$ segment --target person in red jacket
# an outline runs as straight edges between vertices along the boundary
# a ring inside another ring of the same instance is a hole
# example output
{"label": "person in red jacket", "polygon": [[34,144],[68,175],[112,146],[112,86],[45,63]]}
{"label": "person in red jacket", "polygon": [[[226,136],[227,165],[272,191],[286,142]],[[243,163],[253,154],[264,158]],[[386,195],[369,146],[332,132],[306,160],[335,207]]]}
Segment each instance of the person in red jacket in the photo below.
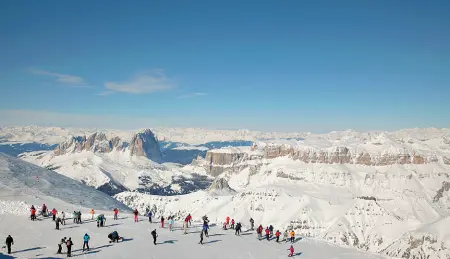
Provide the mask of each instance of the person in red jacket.
{"label": "person in red jacket", "polygon": [[114,211],[114,220],[117,220],[118,218],[118,209],[116,208],[112,211]]}
{"label": "person in red jacket", "polygon": [[134,215],[134,222],[138,222],[138,211],[136,208],[133,213]]}
{"label": "person in red jacket", "polygon": [[258,239],[262,240],[260,239],[262,239],[262,234],[263,228],[261,224],[257,229]]}
{"label": "person in red jacket", "polygon": [[36,208],[35,210],[34,206],[32,206],[31,211],[31,219],[32,221],[36,220]]}
{"label": "person in red jacket", "polygon": [[266,238],[269,242],[270,232],[270,231],[268,227],[267,227],[265,231],[266,235]]}
{"label": "person in red jacket", "polygon": [[231,229],[234,229],[235,227],[235,222],[233,218],[231,221]]}
{"label": "person in red jacket", "polygon": [[276,242],[278,243],[279,242],[279,238],[281,234],[281,233],[278,229],[275,234],[276,238]]}
{"label": "person in red jacket", "polygon": [[288,257],[292,257],[294,254],[294,249],[292,245],[291,246],[288,250],[290,251],[290,255],[289,253]]}
{"label": "person in red jacket", "polygon": [[57,212],[55,208],[53,208],[51,212],[52,213],[53,221],[57,220],[56,219],[56,216]]}

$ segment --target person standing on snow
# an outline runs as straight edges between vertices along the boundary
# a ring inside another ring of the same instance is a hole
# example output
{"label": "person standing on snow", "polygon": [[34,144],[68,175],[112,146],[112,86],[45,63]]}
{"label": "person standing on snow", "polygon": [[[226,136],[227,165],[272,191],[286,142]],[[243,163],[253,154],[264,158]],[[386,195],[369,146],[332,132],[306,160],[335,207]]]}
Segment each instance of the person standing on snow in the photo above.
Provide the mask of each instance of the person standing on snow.
{"label": "person standing on snow", "polygon": [[91,212],[91,220],[95,219],[94,218],[94,216],[95,212],[94,209],[91,209],[90,214]]}
{"label": "person standing on snow", "polygon": [[80,224],[82,223],[81,218],[82,215],[81,211],[78,211],[77,214],[77,223]]}
{"label": "person standing on snow", "polygon": [[46,204],[43,204],[41,212],[42,216],[47,217],[48,215],[47,211],[47,207]]}
{"label": "person standing on snow", "polygon": [[289,253],[288,257],[292,257],[294,254],[294,246],[293,248],[292,244],[288,250],[290,251],[290,255]]}
{"label": "person standing on snow", "polygon": [[270,238],[269,240],[270,236],[270,231],[268,227],[267,227],[265,231],[266,234],[266,238],[269,242]]}
{"label": "person standing on snow", "polygon": [[148,212],[148,214],[149,222],[152,223],[152,218],[153,214],[151,210]]}
{"label": "person standing on snow", "polygon": [[77,212],[75,211],[74,210],[72,216],[73,214],[73,223],[77,223]]}
{"label": "person standing on snow", "polygon": [[189,215],[186,217],[186,219],[189,224],[190,226],[191,224],[192,217],[191,214],[187,214]]}
{"label": "person standing on snow", "polygon": [[36,220],[36,210],[34,206],[32,204],[31,210],[30,208],[31,214],[31,219],[32,221]]}
{"label": "person standing on snow", "polygon": [[14,241],[12,237],[10,236],[12,235],[8,235],[7,239],[6,237],[6,243],[5,241],[7,248],[8,255],[9,254],[11,254],[11,245],[14,245]]}
{"label": "person standing on snow", "polygon": [[63,211],[62,210],[61,215],[62,216],[61,221],[62,225],[65,225],[65,212]]}
{"label": "person standing on snow", "polygon": [[208,231],[209,227],[207,223],[205,222],[203,226],[203,232],[204,232],[206,237],[209,237]]}
{"label": "person standing on snow", "polygon": [[59,217],[57,218],[55,224],[56,222],[56,230],[60,230],[59,226],[60,228],[61,218]]}
{"label": "person standing on snow", "polygon": [[156,229],[155,229],[151,232],[152,238],[153,236],[153,242],[155,246],[156,244],[156,239],[158,236],[156,232]]}
{"label": "person standing on snow", "polygon": [[134,222],[138,222],[138,216],[139,212],[138,212],[137,208],[136,208],[133,213],[134,215]]}
{"label": "person standing on snow", "polygon": [[273,233],[274,227],[271,225],[269,227],[270,235],[271,239],[273,235]]}
{"label": "person standing on snow", "polygon": [[118,209],[116,208],[113,210],[114,214],[114,220],[118,220]]}
{"label": "person standing on snow", "polygon": [[85,247],[87,247],[87,251],[89,251],[89,244],[90,236],[86,233],[83,238],[84,244],[83,242],[83,247],[82,251],[84,252],[85,251]]}
{"label": "person standing on snow", "polygon": [[242,226],[240,222],[239,222],[236,224],[235,235],[240,235],[241,230]]}
{"label": "person standing on snow", "polygon": [[230,222],[230,218],[228,215],[226,218],[226,222],[227,228]]}
{"label": "person standing on snow", "polygon": [[203,231],[201,231],[200,234],[200,240],[199,244],[202,244],[203,246]]}
{"label": "person standing on snow", "polygon": [[51,212],[53,219],[54,222],[56,219],[56,217],[57,211],[54,207]]}
{"label": "person standing on snow", "polygon": [[251,230],[254,230],[254,222],[253,218],[249,218],[251,219],[249,220],[251,224]]}
{"label": "person standing on snow", "polygon": [[262,238],[262,234],[263,228],[261,224],[257,229],[258,239],[261,240]]}
{"label": "person standing on snow", "polygon": [[164,219],[165,221],[164,216],[161,216],[160,223],[161,221],[161,228],[164,228]]}
{"label": "person standing on snow", "polygon": [[290,241],[288,239],[288,232],[286,229],[283,235],[284,241],[286,242]]}
{"label": "person standing on snow", "polygon": [[71,257],[71,251],[73,244],[73,243],[70,237],[69,238],[66,242],[67,252],[67,257]]}
{"label": "person standing on snow", "polygon": [[290,237],[291,241],[290,239],[291,243],[294,243],[295,239],[295,232],[292,230],[290,233]]}
{"label": "person standing on snow", "polygon": [[189,213],[188,215],[185,219],[184,224],[183,222],[184,226],[183,224],[184,228],[184,234],[187,234],[188,222],[190,222],[191,218],[191,216]]}
{"label": "person standing on snow", "polygon": [[279,240],[281,233],[278,229],[275,234],[276,238],[276,242],[279,243]]}
{"label": "person standing on snow", "polygon": [[231,227],[229,228],[234,229],[235,227],[235,222],[233,218],[231,221]]}
{"label": "person standing on snow", "polygon": [[57,254],[62,254],[62,245],[66,243],[66,237],[64,237],[58,244],[58,249]]}
{"label": "person standing on snow", "polygon": [[173,216],[171,216],[169,220],[169,230],[172,231],[173,231],[174,221]]}

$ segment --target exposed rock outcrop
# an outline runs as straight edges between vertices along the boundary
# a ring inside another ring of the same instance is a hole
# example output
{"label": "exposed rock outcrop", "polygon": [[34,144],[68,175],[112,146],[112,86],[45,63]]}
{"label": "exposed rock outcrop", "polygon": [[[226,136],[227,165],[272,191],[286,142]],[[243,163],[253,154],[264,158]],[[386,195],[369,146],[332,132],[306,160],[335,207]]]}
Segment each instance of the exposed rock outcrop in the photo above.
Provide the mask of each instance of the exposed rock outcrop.
{"label": "exposed rock outcrop", "polygon": [[243,148],[228,148],[211,150],[207,152],[204,161],[204,166],[208,173],[213,176],[217,176],[228,170],[238,171],[242,169],[248,165],[242,164],[242,162],[255,159],[259,159],[263,157],[256,154],[249,152],[247,148],[241,147]]}
{"label": "exposed rock outcrop", "polygon": [[114,151],[118,151],[123,152],[129,149],[131,156],[144,156],[156,162],[161,162],[161,154],[159,144],[151,130],[147,129],[134,135],[129,143],[116,136],[109,139],[104,133],[97,133],[87,136],[81,136],[71,137],[68,141],[64,142],[57,146],[53,153],[56,156],[63,155],[69,153],[76,153],[86,151],[90,151],[96,153],[108,153]]}
{"label": "exposed rock outcrop", "polygon": [[221,194],[232,194],[236,193],[236,191],[230,187],[226,179],[222,178],[216,178],[213,182],[208,189],[208,190],[210,193]]}

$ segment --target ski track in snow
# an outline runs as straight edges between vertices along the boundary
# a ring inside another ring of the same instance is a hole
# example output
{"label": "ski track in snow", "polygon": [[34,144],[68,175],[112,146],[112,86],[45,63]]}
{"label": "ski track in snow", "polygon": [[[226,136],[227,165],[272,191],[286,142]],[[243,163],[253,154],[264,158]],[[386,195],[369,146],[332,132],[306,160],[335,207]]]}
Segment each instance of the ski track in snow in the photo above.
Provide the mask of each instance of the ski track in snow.
{"label": "ski track in snow", "polygon": [[[210,230],[210,237],[204,237],[204,246],[198,244],[200,227],[189,227],[189,235],[182,235],[181,222],[176,222],[175,231],[169,232],[168,228],[161,229],[158,223],[149,223],[147,218],[141,217],[139,223],[134,223],[132,215],[119,215],[119,220],[115,221],[107,215],[106,227],[97,228],[95,222],[89,221],[90,215],[83,218],[86,223],[76,224],[69,219],[65,226],[61,226],[61,230],[55,230],[55,225],[51,218],[31,222],[27,216],[20,216],[2,213],[0,223],[0,233],[6,237],[9,233],[14,239],[13,252],[12,257],[1,254],[7,251],[1,250],[0,258],[64,258],[66,255],[56,255],[57,245],[61,237],[71,237],[74,244],[72,256],[84,258],[149,258],[160,259],[165,258],[169,259],[190,258],[204,259],[208,258],[229,259],[252,259],[257,258],[262,259],[287,258],[290,243],[283,243],[278,244],[274,241],[256,240],[256,232],[244,232],[242,236],[235,236],[233,230],[225,231],[214,226]],[[350,259],[373,258],[386,258],[380,256],[369,254],[308,239],[303,239],[294,244],[296,258],[313,259]],[[124,237],[125,241],[109,244],[107,234],[115,230]],[[82,238],[86,232],[91,236],[90,244],[91,251],[82,253]],[[156,229],[158,233],[157,246],[152,245],[151,229]],[[67,249],[63,247],[63,253]]]}

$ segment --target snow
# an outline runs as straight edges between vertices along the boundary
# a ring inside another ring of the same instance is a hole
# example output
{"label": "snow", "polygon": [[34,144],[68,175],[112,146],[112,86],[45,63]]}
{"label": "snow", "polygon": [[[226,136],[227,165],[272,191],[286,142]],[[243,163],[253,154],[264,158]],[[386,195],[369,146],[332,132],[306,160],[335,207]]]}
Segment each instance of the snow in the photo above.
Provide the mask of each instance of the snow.
{"label": "snow", "polygon": [[193,150],[208,151],[209,149],[209,148],[202,146],[180,146],[172,149],[175,150]]}

